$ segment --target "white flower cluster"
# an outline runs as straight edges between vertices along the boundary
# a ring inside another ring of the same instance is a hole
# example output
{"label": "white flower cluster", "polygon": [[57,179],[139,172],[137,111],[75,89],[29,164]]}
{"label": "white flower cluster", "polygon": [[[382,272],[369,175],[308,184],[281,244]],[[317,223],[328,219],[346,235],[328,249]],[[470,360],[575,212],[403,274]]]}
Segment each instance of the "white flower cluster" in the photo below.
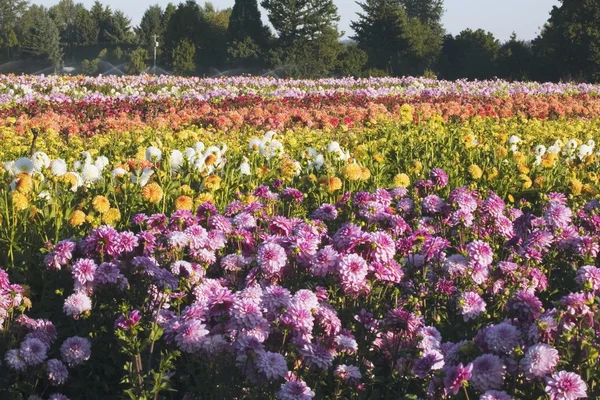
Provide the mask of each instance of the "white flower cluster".
{"label": "white flower cluster", "polygon": [[264,157],[268,160],[272,158],[280,157],[284,152],[284,146],[279,140],[275,139],[277,134],[273,131],[267,131],[263,136],[263,138],[252,138],[249,143],[249,149],[252,151],[258,151],[260,155]]}
{"label": "white flower cluster", "polygon": [[[24,157],[14,161],[4,162],[4,168],[11,176],[15,177],[11,184],[11,189],[15,190],[17,181],[16,177],[21,174],[26,174],[36,178],[41,181],[45,181],[45,175],[56,177],[61,177],[68,173],[76,177],[77,183],[70,188],[74,193],[82,186],[88,187],[102,179],[102,172],[110,162],[106,156],[99,156],[94,160],[89,152],[85,151],[81,153],[81,158],[73,163],[73,168],[70,172],[67,164],[64,159],[58,158],[53,160],[44,152],[38,151],[33,154],[31,158]],[[49,201],[51,197],[46,193],[40,193],[40,197]]]}
{"label": "white flower cluster", "polygon": [[328,152],[333,155],[340,161],[346,161],[350,158],[350,154],[348,150],[343,150],[338,142],[334,141],[332,141],[328,146]]}

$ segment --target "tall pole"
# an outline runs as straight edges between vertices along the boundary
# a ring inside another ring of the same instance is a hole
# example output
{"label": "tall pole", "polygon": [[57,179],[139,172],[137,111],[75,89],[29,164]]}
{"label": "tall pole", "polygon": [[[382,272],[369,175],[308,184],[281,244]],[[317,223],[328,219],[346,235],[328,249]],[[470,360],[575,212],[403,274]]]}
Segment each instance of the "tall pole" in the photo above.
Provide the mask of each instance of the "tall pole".
{"label": "tall pole", "polygon": [[159,44],[157,40],[157,36],[158,37],[155,33],[152,37],[153,37],[154,44],[153,49],[154,47],[153,60],[153,70],[156,75],[156,66],[157,52],[157,48]]}

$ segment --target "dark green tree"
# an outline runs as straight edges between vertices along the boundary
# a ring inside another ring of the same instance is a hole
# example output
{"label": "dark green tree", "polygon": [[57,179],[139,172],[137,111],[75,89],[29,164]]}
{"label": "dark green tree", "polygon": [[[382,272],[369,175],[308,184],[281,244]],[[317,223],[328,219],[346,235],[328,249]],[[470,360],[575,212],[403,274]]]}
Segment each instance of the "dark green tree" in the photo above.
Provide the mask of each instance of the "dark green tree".
{"label": "dark green tree", "polygon": [[188,0],[184,3],[180,3],[169,19],[167,27],[164,34],[164,42],[163,51],[165,52],[166,64],[173,67],[173,56],[175,48],[179,46],[181,41],[185,40],[194,46],[194,56],[196,53],[196,48],[201,39],[201,32],[199,28],[202,24],[202,13],[198,4],[193,0]]}
{"label": "dark green tree", "polygon": [[358,19],[350,24],[355,32],[354,38],[360,47],[369,54],[369,66],[396,75],[421,74],[426,70],[431,68],[439,56],[443,40],[444,31],[440,21],[443,11],[441,1],[437,0],[366,0],[359,4],[363,11],[358,14]]}
{"label": "dark green tree", "polygon": [[61,42],[65,44],[70,44],[74,43],[73,36],[73,29],[75,22],[77,11],[76,4],[71,0],[60,0],[59,3],[49,8],[49,13],[59,30],[61,38]]}
{"label": "dark green tree", "polygon": [[102,44],[111,43],[111,39],[109,35],[111,30],[112,11],[109,6],[104,7],[98,0],[96,0],[90,9],[89,13],[92,20],[97,29],[98,33],[98,37],[97,41]]}
{"label": "dark green tree", "polygon": [[171,18],[175,12],[177,8],[173,3],[168,3],[162,15],[162,20],[161,20],[163,36],[166,31],[168,27],[169,22]]}
{"label": "dark green tree", "polygon": [[117,44],[126,43],[132,43],[134,40],[134,35],[131,29],[131,19],[126,16],[122,11],[118,10],[111,14],[111,16],[108,21],[105,32],[109,43]]}
{"label": "dark green tree", "polygon": [[500,78],[511,80],[525,80],[529,79],[533,58],[532,46],[530,44],[518,39],[515,33],[510,36],[510,40],[502,44],[499,50],[498,57],[498,69]]}
{"label": "dark green tree", "polygon": [[0,48],[4,50],[2,53],[8,59],[12,58],[19,43],[18,32],[19,34],[20,28],[19,23],[20,19],[26,11],[29,3],[25,0],[0,0]]}
{"label": "dark green tree", "polygon": [[210,73],[215,67],[218,71],[225,66],[227,58],[227,35],[231,12],[231,8],[219,10],[214,7],[212,3],[208,2],[201,9],[201,24],[197,27],[199,39],[197,43],[198,50],[197,55],[196,65],[201,67],[202,71]]}
{"label": "dark green tree", "polygon": [[149,52],[144,48],[137,48],[129,53],[129,60],[126,71],[129,74],[133,74],[137,75],[146,71],[147,67],[146,63],[149,58]]}
{"label": "dark green tree", "polygon": [[356,45],[353,44],[345,46],[344,50],[338,56],[336,72],[340,76],[345,76],[360,77],[364,75],[364,70],[368,61],[368,57],[367,53]]}
{"label": "dark green tree", "polygon": [[99,29],[89,11],[82,5],[78,4],[74,24],[74,41],[79,46],[89,46],[98,43]]}
{"label": "dark green tree", "polygon": [[47,9],[42,6],[32,5],[23,16],[23,40],[21,50],[24,57],[30,59],[39,60],[43,66],[51,66],[58,70],[62,59],[59,31],[49,14]]}
{"label": "dark green tree", "polygon": [[269,28],[263,24],[257,0],[236,0],[231,12],[227,34],[227,53],[228,65],[238,68],[242,68],[250,72],[256,72],[265,65],[265,60],[272,38],[272,36]]}
{"label": "dark green tree", "polygon": [[186,39],[182,39],[173,50],[172,55],[172,67],[174,72],[185,75],[194,73],[196,68],[195,61],[195,56],[196,48],[194,44],[190,41]]}
{"label": "dark green tree", "polygon": [[291,75],[299,77],[312,77],[328,75],[334,71],[338,55],[342,49],[339,39],[341,35],[337,27],[339,16],[335,5],[332,0],[263,0],[261,4],[269,12],[269,19],[278,35],[276,46],[280,49],[281,61],[285,66],[285,70]]}
{"label": "dark green tree", "polygon": [[560,6],[554,6],[550,14],[550,18],[544,27],[539,37],[534,40],[533,49],[536,60],[535,74],[533,78],[545,80],[571,79],[600,82],[600,3],[596,0],[560,0]]}
{"label": "dark green tree", "polygon": [[455,37],[447,36],[445,40],[440,63],[441,76],[447,79],[469,78],[470,79],[487,79],[492,78],[498,75],[498,55],[500,44],[498,40],[492,34],[481,29],[474,31],[470,29],[466,29]]}
{"label": "dark green tree", "polygon": [[267,11],[269,20],[273,26],[278,35],[278,44],[283,48],[289,48],[294,46],[296,42],[300,40],[304,34],[302,27],[308,12],[309,0],[263,0],[261,4]]}
{"label": "dark green tree", "polygon": [[271,35],[269,28],[263,24],[257,0],[236,0],[231,12],[227,33],[228,43],[241,42],[246,42],[249,37],[259,47],[264,48],[268,45]]}
{"label": "dark green tree", "polygon": [[441,20],[444,11],[443,6],[443,0],[401,0],[400,5],[406,10],[408,18],[416,18],[423,23],[429,26],[441,25]]}
{"label": "dark green tree", "polygon": [[235,68],[242,68],[251,71],[257,71],[264,63],[264,53],[260,46],[249,37],[243,40],[236,40],[228,44],[227,53],[229,65]]}
{"label": "dark green tree", "polygon": [[159,5],[152,5],[144,13],[140,22],[139,26],[135,28],[136,38],[138,43],[147,49],[152,50],[155,42],[153,36],[157,34],[157,40],[162,40],[163,28],[163,15],[164,13],[162,9]]}

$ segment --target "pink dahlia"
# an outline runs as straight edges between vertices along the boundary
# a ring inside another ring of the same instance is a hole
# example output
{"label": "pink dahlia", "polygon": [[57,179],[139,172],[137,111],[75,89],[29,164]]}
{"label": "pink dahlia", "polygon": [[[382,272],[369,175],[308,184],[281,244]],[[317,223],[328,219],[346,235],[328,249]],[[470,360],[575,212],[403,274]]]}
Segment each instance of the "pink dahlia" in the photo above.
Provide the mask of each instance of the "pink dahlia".
{"label": "pink dahlia", "polygon": [[468,382],[471,378],[473,368],[473,364],[469,364],[465,367],[462,363],[457,364],[459,365],[447,368],[444,379],[444,390],[447,395],[451,393],[455,395],[459,392],[465,382]]}
{"label": "pink dahlia", "polygon": [[465,322],[471,319],[475,319],[478,315],[486,310],[486,303],[477,292],[466,292],[461,295],[458,301],[458,306]]}
{"label": "pink dahlia", "polygon": [[569,372],[563,370],[553,374],[551,377],[546,379],[546,383],[545,392],[549,395],[551,400],[575,400],[581,398],[587,398],[587,392],[586,394],[587,387],[585,383],[577,373]]}
{"label": "pink dahlia", "polygon": [[287,259],[284,249],[279,245],[275,243],[265,243],[260,246],[258,252],[258,263],[260,267],[267,276],[271,276],[275,275],[285,266]]}

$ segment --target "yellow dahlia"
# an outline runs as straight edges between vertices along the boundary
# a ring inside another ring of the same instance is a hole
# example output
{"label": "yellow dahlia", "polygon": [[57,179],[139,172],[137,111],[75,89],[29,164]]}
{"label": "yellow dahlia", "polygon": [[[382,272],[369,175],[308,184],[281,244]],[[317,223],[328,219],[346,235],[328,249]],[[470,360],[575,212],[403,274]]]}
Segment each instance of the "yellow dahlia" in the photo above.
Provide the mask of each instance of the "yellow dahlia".
{"label": "yellow dahlia", "polygon": [[193,208],[193,200],[190,196],[182,195],[177,198],[175,202],[175,208],[178,210],[192,210]]}
{"label": "yellow dahlia", "polygon": [[347,179],[351,181],[353,181],[361,179],[362,174],[362,170],[360,166],[359,165],[355,163],[351,163],[344,166],[341,171],[343,176]]}
{"label": "yellow dahlia", "polygon": [[12,197],[13,207],[14,207],[18,210],[24,210],[28,208],[29,206],[29,202],[26,196],[19,192],[15,191],[16,192],[12,192]]}
{"label": "yellow dahlia", "polygon": [[330,177],[324,177],[319,180],[321,184],[329,193],[333,193],[338,190],[342,189],[342,182],[338,177],[334,176]]}
{"label": "yellow dahlia", "polygon": [[82,225],[86,220],[86,215],[80,210],[75,210],[72,214],[69,220],[69,224],[73,227],[76,227]]}
{"label": "yellow dahlia", "polygon": [[153,182],[146,185],[142,188],[142,198],[146,201],[155,204],[161,201],[163,197],[163,191],[161,187],[157,183]]}
{"label": "yellow dahlia", "polygon": [[473,164],[467,168],[470,175],[473,179],[477,180],[481,178],[483,174],[483,172],[479,166],[475,164]]}
{"label": "yellow dahlia", "polygon": [[33,186],[33,180],[30,175],[22,173],[17,176],[17,179],[16,190],[20,192],[21,193],[26,194],[30,192],[32,190]]}
{"label": "yellow dahlia", "polygon": [[121,219],[121,214],[119,210],[115,208],[111,208],[105,212],[102,216],[102,222],[109,225],[113,225],[118,221]]}
{"label": "yellow dahlia", "polygon": [[410,184],[410,178],[407,174],[403,173],[398,173],[393,179],[393,185],[396,187],[408,187]]}
{"label": "yellow dahlia", "polygon": [[180,189],[181,194],[185,195],[189,195],[193,194],[193,190],[189,185],[185,184],[181,186]]}
{"label": "yellow dahlia", "polygon": [[369,169],[365,167],[362,167],[361,170],[360,180],[365,181],[366,181],[371,178],[371,173]]}
{"label": "yellow dahlia", "polygon": [[204,187],[211,192],[213,192],[219,189],[221,185],[221,179],[219,176],[215,175],[210,175],[204,179]]}
{"label": "yellow dahlia", "polygon": [[110,208],[110,204],[109,200],[105,196],[99,195],[98,195],[93,198],[92,202],[92,206],[95,211],[101,214],[103,214],[107,212]]}

